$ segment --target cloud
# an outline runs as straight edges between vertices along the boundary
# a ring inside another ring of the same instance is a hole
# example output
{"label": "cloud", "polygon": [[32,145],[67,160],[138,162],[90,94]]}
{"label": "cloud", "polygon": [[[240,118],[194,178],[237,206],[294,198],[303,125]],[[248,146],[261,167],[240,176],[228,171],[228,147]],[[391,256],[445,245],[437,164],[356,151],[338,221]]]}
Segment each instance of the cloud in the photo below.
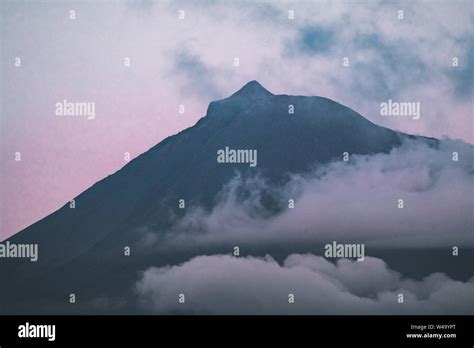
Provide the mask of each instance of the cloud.
{"label": "cloud", "polygon": [[332,32],[318,27],[305,27],[300,30],[299,35],[299,44],[302,51],[312,54],[323,53],[330,49],[332,45]]}
{"label": "cloud", "polygon": [[[442,274],[434,273],[420,281],[402,278],[400,274],[389,269],[382,260],[369,257],[360,262],[341,259],[335,265],[321,257],[310,254],[303,255],[292,254],[280,265],[269,256],[262,258],[249,257],[239,258],[226,255],[198,256],[178,266],[151,268],[145,271],[136,284],[136,291],[143,306],[149,311],[157,313],[230,314],[461,314],[471,313],[474,309],[474,279],[464,282],[455,281]],[[178,302],[178,294],[185,294],[185,304]],[[291,292],[295,298],[294,304],[288,303],[288,296]],[[398,303],[398,294],[403,294],[404,302]]]}
{"label": "cloud", "polygon": [[417,53],[416,51],[412,50],[412,43],[407,41],[397,42],[390,41],[376,33],[370,34],[358,34],[353,37],[350,51],[358,53],[359,57],[354,63],[358,69],[350,69],[345,79],[336,81],[342,85],[350,81],[354,95],[358,95],[362,98],[373,97],[377,100],[396,99],[402,96],[410,95],[416,100],[417,96],[412,93],[412,86],[417,86],[430,83],[437,75],[436,70],[430,68]]}
{"label": "cloud", "polygon": [[150,14],[152,9],[154,5],[154,1],[152,0],[126,0],[126,5],[131,9],[141,11],[140,13],[146,14]]}
{"label": "cloud", "polygon": [[467,53],[465,57],[457,57],[460,58],[460,69],[456,70],[452,73],[452,78],[454,82],[455,88],[455,96],[462,100],[466,100],[472,103],[474,84],[474,46],[469,40],[469,43],[466,42],[468,49]]}
{"label": "cloud", "polygon": [[[201,245],[210,246],[255,245],[264,248],[266,244],[290,245],[325,244],[333,241],[355,243],[364,243],[369,247],[431,247],[474,246],[473,222],[474,192],[474,146],[457,141],[445,140],[440,142],[439,150],[418,141],[406,141],[401,147],[393,149],[389,154],[379,154],[368,156],[351,155],[349,162],[337,161],[319,168],[307,175],[295,175],[283,186],[270,185],[263,177],[245,178],[238,175],[225,186],[212,210],[208,212],[200,207],[187,207],[185,216],[177,221],[166,233],[160,231],[146,235],[149,248],[176,248]],[[289,199],[296,201],[293,209],[288,208]],[[458,152],[459,161],[453,161],[453,152]],[[403,199],[403,208],[398,207],[399,199]]]}
{"label": "cloud", "polygon": [[174,56],[174,75],[183,76],[181,89],[184,91],[184,94],[191,94],[196,93],[199,97],[207,99],[217,99],[222,96],[217,82],[214,76],[218,76],[222,72],[206,65],[199,56],[196,55],[187,50],[182,50]]}

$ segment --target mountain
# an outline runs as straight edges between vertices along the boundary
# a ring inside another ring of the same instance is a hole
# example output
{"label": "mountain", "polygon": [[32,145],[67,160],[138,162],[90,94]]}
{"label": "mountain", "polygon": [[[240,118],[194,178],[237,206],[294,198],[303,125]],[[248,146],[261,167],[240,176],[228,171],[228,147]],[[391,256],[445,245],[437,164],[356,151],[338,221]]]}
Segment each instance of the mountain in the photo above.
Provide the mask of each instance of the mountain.
{"label": "mountain", "polygon": [[[277,184],[284,183],[290,173],[303,173],[318,165],[341,159],[343,153],[364,154],[386,153],[400,145],[404,138],[417,138],[436,146],[436,139],[412,136],[375,125],[354,111],[327,98],[283,95],[274,95],[255,81],[251,81],[230,97],[210,103],[206,116],[200,119],[194,126],[164,140],[126,165],[122,169],[100,181],[74,199],[77,207],[71,210],[69,204],[10,238],[10,243],[39,243],[39,260],[35,262],[14,260],[3,260],[0,270],[1,279],[12,279],[4,286],[0,307],[6,313],[28,312],[41,313],[81,312],[85,309],[79,305],[71,307],[67,302],[69,293],[74,292],[81,303],[89,303],[95,298],[133,298],[133,283],[140,271],[151,265],[163,265],[184,260],[194,252],[189,250],[180,254],[172,250],[165,253],[136,253],[146,232],[165,233],[170,226],[187,211],[178,207],[178,200],[185,199],[187,206],[201,206],[207,209],[212,208],[220,191],[238,172],[244,176],[260,175]],[[258,153],[258,165],[252,168],[248,163],[222,164],[217,162],[217,151],[226,147],[233,149],[256,149]],[[266,204],[271,212],[277,213],[282,205],[269,194]],[[124,257],[124,246],[131,246],[131,257]],[[289,105],[294,106],[294,114],[289,113]]]}

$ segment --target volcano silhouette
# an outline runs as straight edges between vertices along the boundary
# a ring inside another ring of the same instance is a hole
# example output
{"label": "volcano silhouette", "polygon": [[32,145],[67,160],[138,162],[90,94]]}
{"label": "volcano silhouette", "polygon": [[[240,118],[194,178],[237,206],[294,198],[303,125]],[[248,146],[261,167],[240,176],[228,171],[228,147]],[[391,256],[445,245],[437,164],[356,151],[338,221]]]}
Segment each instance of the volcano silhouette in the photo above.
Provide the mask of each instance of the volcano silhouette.
{"label": "volcano silhouette", "polygon": [[[166,254],[145,253],[139,255],[135,251],[143,236],[142,231],[164,232],[187,211],[179,208],[179,200],[184,199],[187,206],[199,206],[211,209],[224,185],[238,173],[249,176],[258,174],[275,183],[284,183],[290,173],[304,173],[319,165],[342,159],[343,153],[368,155],[389,152],[407,138],[418,138],[436,147],[437,140],[405,134],[375,125],[354,111],[328,98],[281,95],[274,95],[255,81],[251,81],[230,97],[210,103],[206,115],[193,126],[164,140],[126,165],[122,169],[100,181],[75,198],[75,208],[71,210],[69,203],[53,213],[10,238],[10,243],[39,243],[39,260],[35,262],[15,259],[2,261],[0,272],[2,279],[11,279],[3,286],[0,307],[4,313],[77,313],[94,311],[93,300],[98,298],[125,299],[133,298],[133,284],[139,272],[151,265],[164,265],[186,259],[186,255],[177,255],[171,250]],[[245,163],[223,164],[216,161],[217,151],[226,147],[237,149],[254,149],[258,151],[258,165],[254,168]],[[279,205],[270,195],[266,203],[270,211],[278,212]],[[76,306],[68,302],[70,292],[77,296]],[[124,257],[125,246],[131,246],[131,256]]]}

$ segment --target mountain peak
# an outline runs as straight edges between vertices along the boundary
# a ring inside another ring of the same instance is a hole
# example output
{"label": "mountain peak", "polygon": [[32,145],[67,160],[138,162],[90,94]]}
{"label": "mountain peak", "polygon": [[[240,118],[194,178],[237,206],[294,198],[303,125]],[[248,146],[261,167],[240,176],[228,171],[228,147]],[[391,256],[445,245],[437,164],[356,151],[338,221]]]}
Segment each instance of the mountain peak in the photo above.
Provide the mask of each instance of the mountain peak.
{"label": "mountain peak", "polygon": [[274,95],[273,94],[263,87],[258,81],[254,80],[252,80],[246,84],[239,90],[231,96],[242,96],[246,97],[257,96]]}

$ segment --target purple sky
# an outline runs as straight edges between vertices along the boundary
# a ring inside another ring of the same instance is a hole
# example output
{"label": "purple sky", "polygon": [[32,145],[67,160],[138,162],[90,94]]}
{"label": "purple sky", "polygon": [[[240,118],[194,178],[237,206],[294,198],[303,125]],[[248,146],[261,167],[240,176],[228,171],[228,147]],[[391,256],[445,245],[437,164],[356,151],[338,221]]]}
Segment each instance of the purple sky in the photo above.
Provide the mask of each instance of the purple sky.
{"label": "purple sky", "polygon": [[[123,167],[124,151],[135,157],[168,136],[192,125],[205,114],[208,102],[230,95],[248,81],[256,79],[274,94],[318,95],[331,98],[357,111],[375,123],[406,132],[430,136],[458,138],[473,144],[472,122],[473,6],[471,1],[395,2],[299,1],[231,1],[204,2],[190,1],[142,1],[103,2],[73,1],[2,2],[0,23],[2,35],[0,141],[1,158],[0,241],[52,212],[99,180]],[[380,103],[388,100],[421,102],[421,119],[380,117]],[[92,120],[82,117],[59,117],[55,115],[55,104],[65,99],[77,102],[96,102],[96,117]],[[185,114],[178,114],[179,104],[185,104]],[[125,56],[131,59],[131,67],[124,67]],[[21,152],[22,161],[15,162],[15,152]],[[349,67],[343,67],[343,57],[349,57]],[[458,58],[459,67],[452,67],[453,56]],[[15,67],[15,57],[21,58],[21,67]],[[295,19],[288,19],[289,10],[294,10]],[[185,19],[179,19],[180,9],[185,10]],[[240,66],[233,66],[235,56],[239,58]],[[75,10],[75,19],[70,19],[71,10]],[[403,10],[403,19],[399,19],[399,10]]]}

